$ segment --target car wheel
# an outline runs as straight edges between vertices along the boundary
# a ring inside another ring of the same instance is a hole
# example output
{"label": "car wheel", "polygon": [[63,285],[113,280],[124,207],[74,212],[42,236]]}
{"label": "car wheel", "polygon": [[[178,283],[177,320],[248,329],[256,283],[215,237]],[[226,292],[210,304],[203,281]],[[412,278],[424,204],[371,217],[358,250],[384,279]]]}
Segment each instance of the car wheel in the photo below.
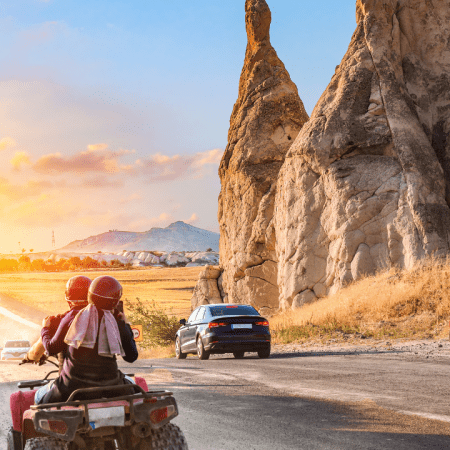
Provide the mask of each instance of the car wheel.
{"label": "car wheel", "polygon": [[243,351],[239,351],[237,352],[233,352],[233,354],[236,359],[240,359],[244,358],[244,356],[245,352]]}
{"label": "car wheel", "polygon": [[176,358],[179,359],[186,359],[187,355],[187,354],[181,352],[181,346],[179,338],[177,336],[175,343],[175,348]]}
{"label": "car wheel", "polygon": [[267,349],[261,350],[257,352],[260,359],[261,358],[269,358],[270,356],[270,352],[271,350],[269,346]]}
{"label": "car wheel", "polygon": [[210,353],[205,350],[203,344],[201,337],[199,336],[197,339],[197,355],[200,360],[206,360],[209,358],[210,354]]}

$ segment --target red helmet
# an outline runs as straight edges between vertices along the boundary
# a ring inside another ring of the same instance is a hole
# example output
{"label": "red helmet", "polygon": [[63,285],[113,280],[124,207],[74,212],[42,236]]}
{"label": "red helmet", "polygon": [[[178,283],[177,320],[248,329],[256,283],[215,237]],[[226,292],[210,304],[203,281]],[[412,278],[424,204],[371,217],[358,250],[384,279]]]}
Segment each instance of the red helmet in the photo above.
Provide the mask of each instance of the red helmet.
{"label": "red helmet", "polygon": [[75,276],[69,279],[66,284],[65,298],[71,308],[80,306],[81,307],[86,307],[88,304],[88,293],[89,287],[92,281],[89,277],[78,275],[80,276]]}
{"label": "red helmet", "polygon": [[122,295],[122,286],[116,279],[110,276],[101,276],[94,279],[89,288],[88,297],[88,302],[95,305],[99,309],[111,310],[116,307]]}

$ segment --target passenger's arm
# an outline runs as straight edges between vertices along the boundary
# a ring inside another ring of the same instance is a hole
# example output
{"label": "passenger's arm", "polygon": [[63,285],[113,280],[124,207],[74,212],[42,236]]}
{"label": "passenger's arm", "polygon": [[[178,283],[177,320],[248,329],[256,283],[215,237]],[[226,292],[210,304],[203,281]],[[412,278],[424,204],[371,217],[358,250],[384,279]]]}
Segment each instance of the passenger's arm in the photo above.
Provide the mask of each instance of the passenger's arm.
{"label": "passenger's arm", "polygon": [[131,363],[137,360],[138,356],[138,353],[132,330],[129,324],[124,321],[121,317],[116,317],[117,322],[120,334],[122,346],[126,355],[122,357],[125,361]]}
{"label": "passenger's arm", "polygon": [[66,350],[67,344],[63,341],[71,324],[76,314],[70,311],[61,321],[55,333],[53,331],[50,326],[44,326],[41,331],[42,342],[46,351],[50,355],[55,355],[61,352]]}

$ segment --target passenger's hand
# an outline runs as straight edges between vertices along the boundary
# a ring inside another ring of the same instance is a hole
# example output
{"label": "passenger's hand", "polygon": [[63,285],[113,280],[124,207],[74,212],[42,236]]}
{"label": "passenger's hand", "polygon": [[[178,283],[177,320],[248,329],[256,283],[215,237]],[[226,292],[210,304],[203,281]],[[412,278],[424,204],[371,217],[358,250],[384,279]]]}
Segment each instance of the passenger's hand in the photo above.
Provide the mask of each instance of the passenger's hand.
{"label": "passenger's hand", "polygon": [[51,324],[53,319],[54,319],[54,316],[47,316],[47,317],[43,319],[42,323],[42,327],[50,327]]}
{"label": "passenger's hand", "polygon": [[29,363],[33,363],[36,362],[28,358],[28,353],[23,360],[18,364],[21,365]]}
{"label": "passenger's hand", "polygon": [[126,317],[124,313],[118,311],[114,314],[114,318],[115,317],[117,321],[122,321],[126,322]]}

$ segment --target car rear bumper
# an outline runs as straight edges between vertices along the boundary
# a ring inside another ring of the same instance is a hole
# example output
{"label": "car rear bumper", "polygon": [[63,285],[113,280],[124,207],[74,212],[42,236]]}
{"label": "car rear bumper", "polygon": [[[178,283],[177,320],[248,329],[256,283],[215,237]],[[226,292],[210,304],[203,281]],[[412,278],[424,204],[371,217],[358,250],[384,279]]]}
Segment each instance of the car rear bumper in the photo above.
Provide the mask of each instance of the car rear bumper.
{"label": "car rear bumper", "polygon": [[270,334],[260,336],[235,336],[231,337],[223,336],[209,336],[204,339],[203,342],[205,350],[211,353],[231,353],[239,351],[250,352],[254,352],[266,349],[270,346],[271,341]]}

